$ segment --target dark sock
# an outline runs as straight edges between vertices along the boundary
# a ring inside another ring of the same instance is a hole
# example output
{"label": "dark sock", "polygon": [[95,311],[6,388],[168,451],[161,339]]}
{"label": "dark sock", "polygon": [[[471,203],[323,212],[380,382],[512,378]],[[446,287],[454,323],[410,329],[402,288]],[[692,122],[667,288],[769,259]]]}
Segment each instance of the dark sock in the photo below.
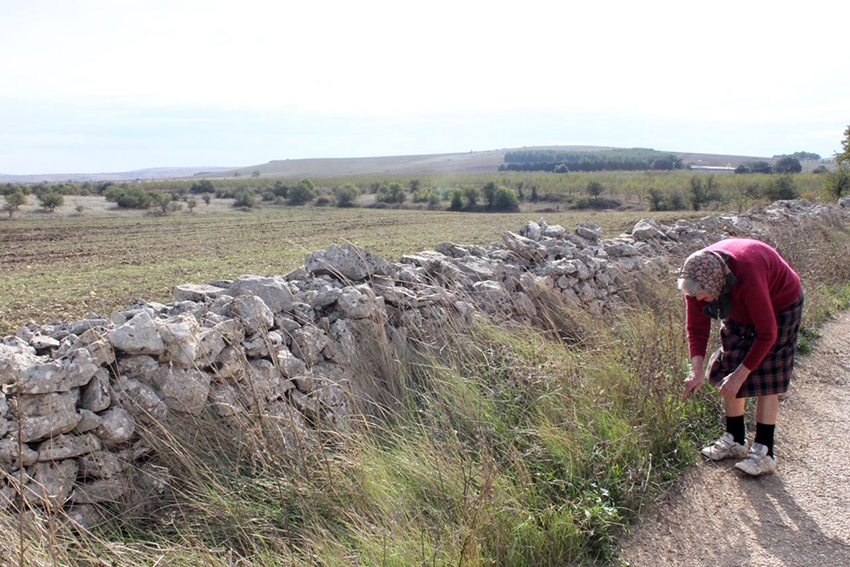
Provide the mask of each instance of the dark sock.
{"label": "dark sock", "polygon": [[736,442],[743,445],[746,439],[746,431],[744,415],[731,417],[727,415],[726,420],[726,431],[730,433]]}
{"label": "dark sock", "polygon": [[768,455],[774,458],[774,444],[775,424],[770,424],[756,423],[756,431],[755,442],[764,445],[768,448]]}

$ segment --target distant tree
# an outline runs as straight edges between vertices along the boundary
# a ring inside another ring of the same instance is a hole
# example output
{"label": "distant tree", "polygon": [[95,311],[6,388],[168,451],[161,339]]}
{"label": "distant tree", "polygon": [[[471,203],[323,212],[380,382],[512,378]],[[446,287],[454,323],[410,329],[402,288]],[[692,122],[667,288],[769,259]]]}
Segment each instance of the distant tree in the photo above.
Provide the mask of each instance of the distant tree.
{"label": "distant tree", "polygon": [[465,198],[468,208],[473,208],[477,206],[481,195],[481,190],[477,187],[465,187],[463,190],[463,197]]}
{"label": "distant tree", "polygon": [[604,192],[604,187],[598,181],[592,181],[587,184],[586,190],[587,194],[595,199],[598,199],[600,195]]}
{"label": "distant tree", "polygon": [[488,207],[492,208],[494,203],[495,195],[497,190],[497,186],[493,181],[487,183],[483,186],[482,191],[483,195]]}
{"label": "distant tree", "polygon": [[824,188],[832,195],[837,198],[840,198],[844,195],[850,195],[850,166],[841,164],[835,171],[825,174],[824,184]]}
{"label": "distant tree", "polygon": [[842,147],[842,152],[835,154],[835,161],[841,164],[846,162],[850,163],[850,126],[849,124],[844,133],[844,140],[841,141]]}
{"label": "distant tree", "polygon": [[211,202],[212,199],[212,195],[208,193],[204,193],[202,197],[202,199],[207,206],[209,206]]}
{"label": "distant tree", "polygon": [[495,195],[492,208],[499,211],[519,211],[519,201],[515,193],[511,188],[501,186],[497,188]]}
{"label": "distant tree", "polygon": [[85,206],[81,204],[77,204],[75,207],[75,211],[80,215],[82,215],[86,207]]}
{"label": "distant tree", "polygon": [[554,173],[563,174],[569,173],[570,171],[568,167],[565,163],[562,163],[557,165],[554,169]]}
{"label": "distant tree", "polygon": [[650,169],[655,170],[660,170],[667,171],[676,169],[676,162],[670,157],[665,157],[663,158],[657,158],[652,161],[650,165]]}
{"label": "distant tree", "polygon": [[771,164],[765,161],[756,161],[748,164],[751,173],[772,173],[772,168]]}
{"label": "distant tree", "polygon": [[798,198],[799,194],[792,178],[789,174],[784,174],[779,177],[771,181],[765,188],[765,196],[772,201],[781,200],[790,200]]}
{"label": "distant tree", "polygon": [[197,199],[192,198],[188,199],[187,199],[186,203],[190,213],[194,213],[194,208],[196,207],[198,203]]}
{"label": "distant tree", "polygon": [[21,206],[27,204],[27,196],[19,191],[18,191],[4,195],[6,203],[3,208],[9,213],[9,217],[11,218],[14,212],[18,211]]}
{"label": "distant tree", "polygon": [[256,195],[251,191],[247,189],[243,189],[237,193],[236,193],[232,207],[237,208],[244,208],[248,209],[253,208],[256,204]]}
{"label": "distant tree", "polygon": [[333,191],[336,198],[336,203],[338,207],[350,207],[355,205],[356,199],[360,196],[361,192],[359,188],[355,185],[350,183],[340,187],[338,187]]}
{"label": "distant tree", "polygon": [[409,188],[412,193],[414,193],[419,189],[421,185],[421,181],[418,179],[414,179],[410,181]]}
{"label": "distant tree", "polygon": [[819,166],[815,168],[812,172],[812,173],[817,174],[824,174],[829,173],[829,169],[825,166],[823,165],[819,165]]}
{"label": "distant tree", "polygon": [[54,212],[56,208],[62,206],[64,203],[64,197],[62,194],[54,192],[45,192],[38,195],[38,199],[39,203],[42,208],[51,212]]}
{"label": "distant tree", "polygon": [[704,181],[697,176],[693,176],[690,181],[691,204],[694,211],[699,211],[705,205],[713,201],[718,200],[720,196],[717,184],[713,175],[709,175]]}
{"label": "distant tree", "polygon": [[660,211],[664,210],[664,197],[662,191],[654,187],[653,187],[648,190],[649,211]]}
{"label": "distant tree", "polygon": [[531,186],[531,201],[536,203],[539,199],[538,189],[536,185]]}
{"label": "distant tree", "polygon": [[149,193],[150,194],[151,203],[156,207],[164,214],[169,213],[170,205],[173,201],[172,196],[160,190],[156,190]]}
{"label": "distant tree", "polygon": [[803,168],[800,160],[794,157],[786,156],[788,157],[783,157],[777,160],[774,165],[774,171],[777,173],[800,173]]}
{"label": "distant tree", "polygon": [[811,160],[816,161],[821,159],[821,156],[817,153],[801,151],[798,151],[791,154],[782,154],[773,156],[774,159],[778,159],[782,158],[789,157],[795,158],[802,161],[807,160]]}
{"label": "distant tree", "polygon": [[405,202],[407,195],[405,190],[400,183],[391,183],[389,187],[391,202],[399,203],[400,204]]}
{"label": "distant tree", "polygon": [[251,176],[253,178],[258,178],[260,177],[260,173],[259,170],[253,170]]}
{"label": "distant tree", "polygon": [[296,206],[305,204],[311,201],[317,197],[318,193],[313,182],[307,179],[299,181],[295,186],[290,188],[287,193],[290,205]]}
{"label": "distant tree", "polygon": [[735,168],[734,173],[739,174],[748,174],[751,172],[750,167],[746,164],[740,164]]}
{"label": "distant tree", "polygon": [[450,203],[449,210],[455,211],[459,211],[463,209],[463,192],[459,189],[452,189],[450,193]]}
{"label": "distant tree", "polygon": [[203,194],[208,193],[215,194],[215,188],[213,184],[210,180],[205,179],[197,182],[193,183],[189,189],[190,193],[194,193]]}

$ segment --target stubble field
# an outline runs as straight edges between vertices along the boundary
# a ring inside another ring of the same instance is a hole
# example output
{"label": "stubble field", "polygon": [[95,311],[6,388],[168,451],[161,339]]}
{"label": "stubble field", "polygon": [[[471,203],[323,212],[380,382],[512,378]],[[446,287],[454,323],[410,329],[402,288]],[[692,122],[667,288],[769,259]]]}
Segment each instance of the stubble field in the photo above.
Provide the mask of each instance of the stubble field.
{"label": "stubble field", "polygon": [[[244,274],[281,275],[303,264],[305,255],[334,243],[352,242],[394,262],[403,254],[429,249],[443,240],[467,244],[487,244],[498,240],[505,230],[517,231],[526,221],[545,217],[550,224],[559,224],[571,230],[581,222],[593,222],[601,226],[606,236],[614,236],[632,227],[640,218],[651,216],[661,222],[700,217],[705,213],[590,212],[544,213],[529,211],[517,213],[460,213],[420,210],[315,208],[311,207],[267,207],[250,213],[232,210],[227,200],[215,200],[210,208],[200,205],[192,215],[184,211],[169,215],[110,211],[102,197],[85,197],[87,210],[81,215],[64,210],[54,214],[26,211],[18,218],[0,220],[0,336],[11,333],[31,319],[40,324],[81,318],[91,312],[105,315],[139,298],[166,302],[170,300],[174,285],[234,278]],[[71,202],[65,208],[74,211]]]}

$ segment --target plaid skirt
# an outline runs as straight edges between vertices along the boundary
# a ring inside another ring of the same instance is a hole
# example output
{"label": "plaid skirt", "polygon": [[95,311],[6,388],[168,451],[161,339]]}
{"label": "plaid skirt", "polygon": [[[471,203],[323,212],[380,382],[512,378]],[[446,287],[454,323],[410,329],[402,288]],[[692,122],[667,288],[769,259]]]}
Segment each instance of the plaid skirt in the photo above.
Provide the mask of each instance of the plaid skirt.
{"label": "plaid skirt", "polygon": [[[784,310],[775,313],[778,331],[776,342],[758,367],[748,376],[737,395],[738,398],[779,394],[787,391],[791,382],[804,300],[802,294],[799,300]],[[729,318],[722,322],[720,332],[721,347],[719,354],[709,368],[709,382],[716,387],[720,386],[722,380],[742,363],[749,351],[756,337],[755,326],[737,323]]]}

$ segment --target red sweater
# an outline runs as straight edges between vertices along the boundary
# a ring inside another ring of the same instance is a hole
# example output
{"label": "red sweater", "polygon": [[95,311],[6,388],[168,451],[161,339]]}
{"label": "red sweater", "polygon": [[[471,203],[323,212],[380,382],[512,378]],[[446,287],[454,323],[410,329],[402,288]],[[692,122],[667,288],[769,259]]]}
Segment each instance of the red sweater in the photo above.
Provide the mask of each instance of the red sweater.
{"label": "red sweater", "polygon": [[[772,247],[759,241],[746,239],[727,239],[709,246],[704,250],[724,252],[730,256],[727,265],[738,280],[729,293],[731,304],[730,319],[742,324],[754,325],[756,333],[755,341],[743,362],[744,366],[751,371],[756,369],[773,346],[777,338],[777,326],[774,314],[790,306],[798,300],[803,293],[799,277],[787,263]],[[712,320],[703,312],[704,302],[687,296],[687,328],[690,356],[705,356]]]}

